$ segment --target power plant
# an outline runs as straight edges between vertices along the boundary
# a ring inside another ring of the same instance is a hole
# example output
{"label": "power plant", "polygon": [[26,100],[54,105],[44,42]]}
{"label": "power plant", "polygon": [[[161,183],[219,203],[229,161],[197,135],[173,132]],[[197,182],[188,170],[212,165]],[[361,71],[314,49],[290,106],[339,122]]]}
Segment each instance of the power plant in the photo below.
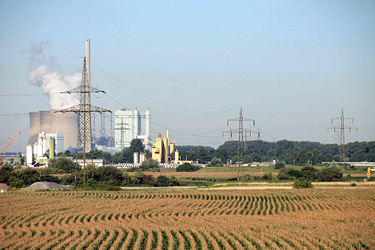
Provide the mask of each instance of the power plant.
{"label": "power plant", "polygon": [[48,110],[50,111],[29,112],[30,124],[30,130],[28,144],[32,145],[38,142],[38,135],[43,132],[46,133],[58,133],[64,135],[64,148],[73,147],[77,147],[78,129],[78,114],[72,113],[67,114],[61,113],[55,113],[55,110]]}
{"label": "power plant", "polygon": [[137,109],[133,110],[127,110],[123,108],[123,109],[115,111],[115,147],[121,150],[125,147],[129,147],[132,140],[136,138],[142,139],[145,141],[149,141],[150,129],[150,123],[151,117],[150,110],[148,109],[144,111],[138,111]]}

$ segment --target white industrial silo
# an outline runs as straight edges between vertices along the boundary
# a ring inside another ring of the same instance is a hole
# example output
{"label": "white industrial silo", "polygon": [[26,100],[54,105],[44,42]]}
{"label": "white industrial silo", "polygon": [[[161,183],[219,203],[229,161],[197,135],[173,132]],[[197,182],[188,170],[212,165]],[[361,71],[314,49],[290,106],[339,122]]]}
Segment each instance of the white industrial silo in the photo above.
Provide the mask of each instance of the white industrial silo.
{"label": "white industrial silo", "polygon": [[26,157],[26,162],[27,166],[28,166],[32,165],[33,153],[33,147],[29,144],[28,146],[27,144]]}

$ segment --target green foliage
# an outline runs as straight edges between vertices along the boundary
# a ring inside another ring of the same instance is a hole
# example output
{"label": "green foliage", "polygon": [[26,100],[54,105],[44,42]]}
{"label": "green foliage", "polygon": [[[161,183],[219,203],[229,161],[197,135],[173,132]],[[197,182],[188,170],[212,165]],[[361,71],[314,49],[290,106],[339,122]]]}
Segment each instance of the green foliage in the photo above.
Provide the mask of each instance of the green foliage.
{"label": "green foliage", "polygon": [[283,162],[277,162],[274,167],[276,169],[281,169],[285,167],[285,163]]}
{"label": "green foliage", "polygon": [[267,172],[269,173],[265,173],[261,178],[264,180],[272,180],[273,179],[272,174],[271,172]]}
{"label": "green foliage", "polygon": [[21,188],[25,185],[24,184],[22,180],[15,177],[16,176],[11,176],[8,181],[9,185],[14,188]]}
{"label": "green foliage", "polygon": [[176,168],[176,172],[193,172],[199,170],[199,166],[192,165],[188,163],[185,163]]}
{"label": "green foliage", "polygon": [[76,163],[64,157],[60,157],[58,158],[50,159],[48,164],[48,168],[57,169],[64,171],[62,172],[65,173],[75,173],[73,172],[77,169],[80,169],[80,166]]}
{"label": "green foliage", "polygon": [[255,178],[248,174],[245,174],[244,179],[246,181],[253,181],[254,179]]}
{"label": "green foliage", "polygon": [[156,169],[154,168],[158,169],[159,168],[159,164],[156,160],[150,159],[146,159],[148,160],[143,161],[140,167],[139,166],[140,170],[144,171],[150,169]]}
{"label": "green foliage", "polygon": [[4,164],[0,169],[0,183],[4,183],[9,184],[9,178],[13,175],[11,174],[15,171],[14,170],[12,166],[8,164]]}
{"label": "green foliage", "polygon": [[223,161],[221,162],[226,162],[227,160],[228,158],[229,160],[229,154],[225,149],[219,148],[215,151],[214,156],[214,157],[219,158]]}
{"label": "green foliage", "polygon": [[114,184],[116,185],[120,185],[122,183],[123,179],[122,172],[117,168],[113,166],[105,166],[97,168],[97,171],[98,175],[96,179],[99,181],[103,181],[106,182],[110,181]]}
{"label": "green foliage", "polygon": [[317,175],[316,172],[318,171],[314,167],[309,166],[302,168],[302,170],[301,171],[294,169],[290,167],[282,168],[277,177],[277,179],[282,180],[290,180],[297,179],[301,177],[305,177],[307,179],[311,181],[313,181],[316,179]]}
{"label": "green foliage", "polygon": [[59,183],[60,181],[61,180],[57,177],[50,175],[43,175],[40,177],[40,181],[52,182]]}
{"label": "green foliage", "polygon": [[222,167],[223,165],[223,163],[221,159],[219,158],[214,157],[208,164],[208,167]]}
{"label": "green foliage", "polygon": [[176,177],[174,176],[172,176],[168,179],[170,179],[170,186],[180,186],[180,184]]}
{"label": "green foliage", "polygon": [[324,168],[326,169],[322,169],[317,172],[317,176],[316,180],[322,182],[328,182],[343,181],[343,175],[340,171],[339,169],[331,168]]}
{"label": "green foliage", "polygon": [[131,152],[132,156],[135,152],[144,152],[145,148],[145,147],[140,139],[136,138],[132,140],[128,149],[126,150],[130,152]]}
{"label": "green foliage", "polygon": [[170,181],[168,177],[163,175],[161,175],[157,177],[156,180],[155,186],[160,187],[166,187],[170,186]]}
{"label": "green foliage", "polygon": [[301,177],[297,179],[293,184],[293,188],[299,189],[300,188],[313,188],[313,187],[310,181],[308,180],[304,177]]}
{"label": "green foliage", "polygon": [[15,175],[17,179],[22,180],[24,186],[28,186],[36,182],[40,181],[40,176],[39,172],[35,169],[31,168],[26,168],[15,172]]}

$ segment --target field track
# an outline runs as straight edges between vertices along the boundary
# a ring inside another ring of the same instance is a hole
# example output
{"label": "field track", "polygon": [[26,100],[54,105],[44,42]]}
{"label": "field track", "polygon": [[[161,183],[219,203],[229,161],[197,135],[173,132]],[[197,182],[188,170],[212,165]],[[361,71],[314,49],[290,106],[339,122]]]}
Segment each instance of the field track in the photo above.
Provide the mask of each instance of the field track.
{"label": "field track", "polygon": [[22,191],[0,194],[0,249],[150,249],[368,249],[375,249],[375,188],[354,188],[348,189],[330,188],[328,189],[293,190],[141,190],[111,192],[99,191]]}

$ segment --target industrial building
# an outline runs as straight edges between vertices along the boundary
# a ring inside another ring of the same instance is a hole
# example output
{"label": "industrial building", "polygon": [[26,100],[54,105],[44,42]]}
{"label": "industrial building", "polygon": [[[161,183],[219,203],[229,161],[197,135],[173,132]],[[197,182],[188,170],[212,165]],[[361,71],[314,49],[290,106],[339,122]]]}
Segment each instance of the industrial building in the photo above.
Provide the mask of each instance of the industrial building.
{"label": "industrial building", "polygon": [[47,133],[43,132],[38,135],[37,142],[28,145],[26,151],[26,165],[29,166],[33,164],[33,160],[35,160],[35,163],[44,164],[48,158],[51,159],[55,157],[57,153],[64,152],[64,135],[61,133]]}
{"label": "industrial building", "polygon": [[[148,109],[144,111],[122,109],[115,111],[115,147],[121,149],[121,150],[125,147],[129,147],[132,140],[138,137],[141,137],[145,135],[150,135],[150,121],[151,119],[150,110]],[[147,137],[147,142],[149,139]]]}
{"label": "industrial building", "polygon": [[178,164],[182,162],[181,161],[179,155],[179,151],[175,149],[175,142],[173,141],[169,142],[169,133],[167,130],[167,136],[163,138],[162,138],[161,134],[156,138],[155,143],[152,147],[152,159],[157,161],[159,163],[174,163]]}
{"label": "industrial building", "polygon": [[78,114],[74,113],[55,113],[55,110],[48,110],[50,111],[29,112],[30,124],[30,130],[28,144],[33,145],[38,142],[38,138],[39,134],[43,132],[47,133],[64,134],[64,148],[73,147],[77,147],[78,133]]}

